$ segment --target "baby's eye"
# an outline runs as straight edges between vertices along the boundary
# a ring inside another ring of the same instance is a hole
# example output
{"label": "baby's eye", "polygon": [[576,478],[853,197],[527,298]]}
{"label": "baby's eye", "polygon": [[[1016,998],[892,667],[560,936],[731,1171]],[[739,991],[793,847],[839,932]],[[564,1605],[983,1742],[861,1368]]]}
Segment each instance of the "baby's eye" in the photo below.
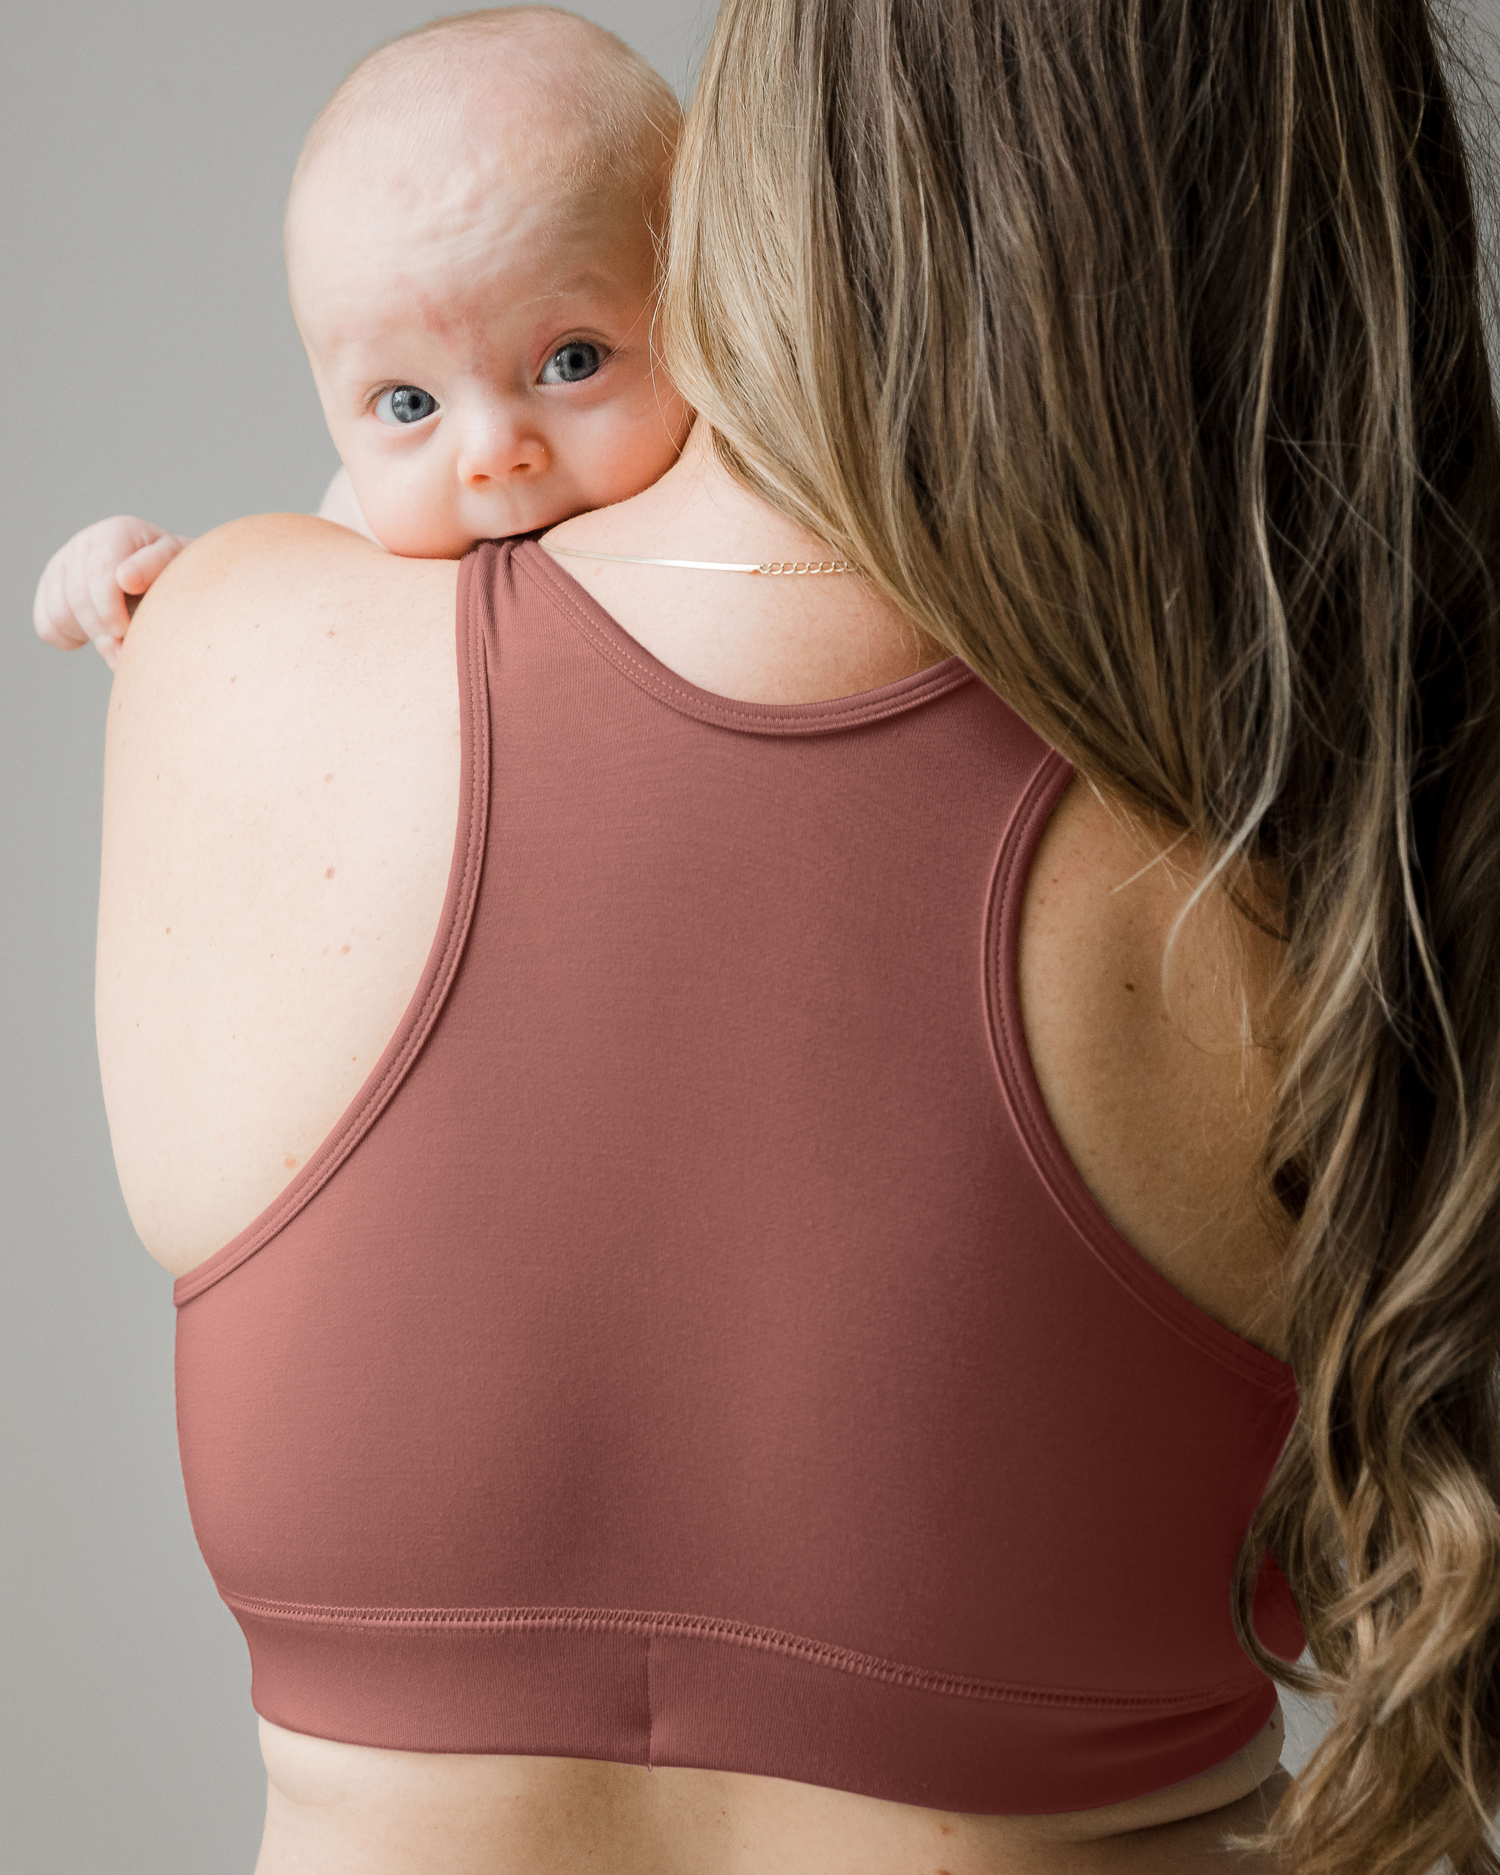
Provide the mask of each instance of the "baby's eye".
{"label": "baby's eye", "polygon": [[594,375],[603,363],[599,348],[588,341],[569,341],[554,354],[542,370],[540,381],[544,383],[569,383],[581,381]]}
{"label": "baby's eye", "polygon": [[375,406],[375,414],[383,423],[410,424],[421,422],[437,410],[437,401],[426,391],[412,385],[401,385],[384,392]]}

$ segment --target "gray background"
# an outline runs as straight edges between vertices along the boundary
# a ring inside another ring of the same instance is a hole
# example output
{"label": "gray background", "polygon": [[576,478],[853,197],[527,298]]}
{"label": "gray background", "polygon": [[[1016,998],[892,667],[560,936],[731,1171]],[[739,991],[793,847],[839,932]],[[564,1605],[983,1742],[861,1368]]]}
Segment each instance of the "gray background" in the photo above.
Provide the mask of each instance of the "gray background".
{"label": "gray background", "polygon": [[[201,1565],[186,1512],[174,1445],[171,1282],[136,1241],[115,1181],[93,1047],[92,986],[106,667],[92,650],[66,656],[39,644],[29,626],[32,590],[46,556],[81,524],[123,510],[192,534],[240,513],[314,507],[335,464],[285,301],[278,229],[284,192],[304,129],[347,68],[371,45],[432,15],[420,0],[239,0],[233,7],[174,0],[8,0],[0,72],[3,370],[9,396],[0,565],[1,994],[4,1073],[0,1085],[0,1637],[0,1866],[10,1875],[249,1875],[258,1851],[264,1799],[244,1642]],[[586,0],[577,9],[620,32],[686,93],[714,0]],[[1293,1769],[1317,1736],[1318,1714],[1291,1709]],[[1485,0],[1470,24],[1500,21],[1500,0]]]}

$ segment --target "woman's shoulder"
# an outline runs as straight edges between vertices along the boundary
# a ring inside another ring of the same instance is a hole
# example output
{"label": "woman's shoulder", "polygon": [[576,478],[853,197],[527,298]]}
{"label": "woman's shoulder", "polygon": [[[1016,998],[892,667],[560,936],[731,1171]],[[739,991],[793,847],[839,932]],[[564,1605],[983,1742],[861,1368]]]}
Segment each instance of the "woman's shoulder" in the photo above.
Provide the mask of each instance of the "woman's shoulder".
{"label": "woman's shoulder", "polygon": [[164,651],[191,656],[238,641],[241,635],[273,629],[281,640],[335,630],[341,616],[367,615],[371,607],[403,611],[421,589],[450,590],[457,573],[453,562],[400,559],[347,529],[315,517],[298,514],[265,514],[232,521],[197,538],[169,567],[139,606],[126,637],[133,662]]}
{"label": "woman's shoulder", "polygon": [[185,857],[195,845],[214,852],[225,835],[234,836],[246,857],[257,842],[274,849],[254,806],[276,804],[285,840],[288,816],[308,813],[307,776],[337,768],[348,774],[373,769],[410,779],[450,744],[456,718],[455,619],[456,562],[400,560],[346,529],[301,515],[266,515],[230,523],[197,540],[169,567],[139,606],[124,640],[109,704],[105,785],[106,816],[118,832],[161,846],[170,833]]}
{"label": "woman's shoulder", "polygon": [[110,705],[109,750],[120,787],[138,755],[146,762],[254,769],[259,786],[271,791],[289,762],[265,765],[272,746],[342,737],[382,737],[384,720],[429,683],[451,682],[456,563],[399,559],[345,528],[304,515],[272,514],[234,521],[199,538],[178,557],[142,601],[124,639]]}
{"label": "woman's shoulder", "polygon": [[[169,825],[185,849],[233,830],[249,838],[252,827],[223,826],[242,798],[294,808],[309,772],[325,772],[335,751],[346,769],[378,764],[397,769],[425,760],[422,744],[453,711],[456,562],[402,560],[335,524],[300,515],[266,515],[232,522],[198,539],[171,565],[141,603],[123,642],[110,702],[106,746],[105,810],[120,826],[140,820],[139,837],[161,841]],[[411,725],[398,754],[390,755],[391,722],[400,715]]]}

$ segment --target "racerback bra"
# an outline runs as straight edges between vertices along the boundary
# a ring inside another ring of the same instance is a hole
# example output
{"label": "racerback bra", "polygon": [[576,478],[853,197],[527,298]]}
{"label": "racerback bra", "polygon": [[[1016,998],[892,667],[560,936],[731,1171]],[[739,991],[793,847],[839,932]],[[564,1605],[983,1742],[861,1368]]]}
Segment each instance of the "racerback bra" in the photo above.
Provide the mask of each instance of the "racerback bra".
{"label": "racerback bra", "polygon": [[[1072,769],[956,658],[857,696],[791,706],[732,701],[684,682],[635,641],[532,541],[483,544],[461,564],[456,627],[464,773],[449,888],[425,970],[395,1035],[336,1128],[259,1219],[175,1285],[182,1474],[201,1552],[249,1643],[256,1710],[283,1728],[401,1751],[552,1755],[759,1773],[954,1812],[1034,1814],[1108,1805],[1189,1779],[1233,1755],[1267,1723],[1277,1694],[1234,1639],[1229,1585],[1237,1548],[1298,1411],[1292,1371],[1185,1300],[1109,1223],[1064,1152],[1043,1105],[1022,1035],[1014,960],[1030,855]],[[1270,1562],[1257,1590],[1256,1629],[1275,1653],[1295,1659],[1304,1639],[1287,1585]]]}

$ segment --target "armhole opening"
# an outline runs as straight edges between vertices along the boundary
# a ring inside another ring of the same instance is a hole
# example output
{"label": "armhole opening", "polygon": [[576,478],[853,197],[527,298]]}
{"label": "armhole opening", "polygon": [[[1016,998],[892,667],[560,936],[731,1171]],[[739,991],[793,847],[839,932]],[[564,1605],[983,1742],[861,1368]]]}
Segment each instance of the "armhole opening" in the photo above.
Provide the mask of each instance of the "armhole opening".
{"label": "armhole opening", "polygon": [[469,553],[460,565],[455,612],[455,651],[459,689],[460,749],[460,793],[451,864],[443,907],[421,976],[389,1042],[339,1120],[273,1201],[229,1242],[173,1283],[173,1302],[178,1309],[237,1269],[275,1236],[314,1198],[371,1128],[407,1074],[444,1005],[463,952],[475,904],[485,848],[490,777],[487,637],[491,626],[493,557],[482,552]]}
{"label": "armhole opening", "polygon": [[993,1058],[1005,1100],[1032,1163],[1057,1205],[1087,1246],[1137,1300],[1192,1346],[1270,1394],[1296,1393],[1291,1367],[1241,1336],[1192,1302],[1126,1240],[1098,1203],[1065,1148],[1045,1104],[1026,1042],[1020,1004],[1018,961],[1021,914],[1030,867],[1045,827],[1076,771],[1055,749],[1044,758],[1023,792],[1001,842],[990,886],[985,935],[986,993]]}

